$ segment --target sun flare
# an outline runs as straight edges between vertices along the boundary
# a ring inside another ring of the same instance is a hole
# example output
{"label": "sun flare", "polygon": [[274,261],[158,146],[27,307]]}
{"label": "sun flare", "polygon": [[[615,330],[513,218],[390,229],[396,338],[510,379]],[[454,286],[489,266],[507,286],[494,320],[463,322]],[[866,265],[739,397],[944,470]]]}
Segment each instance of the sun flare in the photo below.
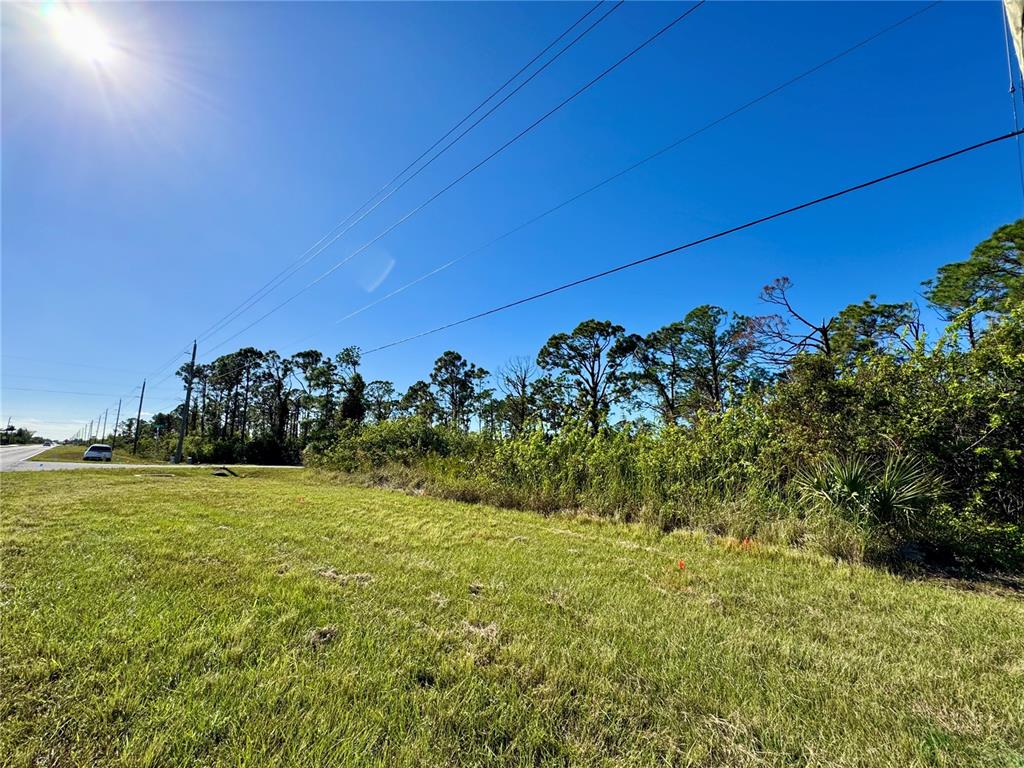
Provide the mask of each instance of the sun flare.
{"label": "sun flare", "polygon": [[115,56],[115,51],[101,26],[84,11],[66,6],[55,6],[50,8],[47,17],[56,38],[67,51],[84,61],[99,65],[108,65]]}

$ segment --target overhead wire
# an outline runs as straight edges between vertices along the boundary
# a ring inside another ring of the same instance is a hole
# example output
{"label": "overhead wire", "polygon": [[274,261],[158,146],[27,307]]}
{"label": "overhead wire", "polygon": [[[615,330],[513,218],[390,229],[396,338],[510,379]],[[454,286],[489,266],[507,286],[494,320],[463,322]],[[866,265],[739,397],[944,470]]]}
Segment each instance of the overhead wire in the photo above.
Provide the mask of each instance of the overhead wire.
{"label": "overhead wire", "polygon": [[940,4],[941,0],[937,0],[921,8],[802,72],[728,112],[664,146],[652,153],[510,229],[485,243],[432,269],[409,282],[335,320],[334,325],[346,321],[386,301],[433,276],[468,258],[478,254],[539,221],[695,138],[712,128],[730,119],[857,50]]}
{"label": "overhead wire", "polygon": [[[362,204],[300,256],[298,266],[303,266],[305,257],[325,240],[356,216],[366,207],[416,165],[427,155],[456,131],[499,94],[584,21],[603,4],[605,0],[599,0],[584,13],[504,82],[397,174],[386,184],[376,191]],[[554,56],[496,105],[429,160],[428,164],[435,160],[510,98],[580,40],[584,36],[612,12],[608,11]],[[175,362],[188,354],[188,348],[177,353],[147,376],[148,378],[158,375]],[[260,295],[263,290],[272,285],[277,278],[286,273],[290,266],[273,278],[241,305],[241,310],[247,309],[251,300]],[[218,328],[222,323],[231,319],[239,311],[238,307],[201,334],[201,338],[208,337],[210,331]],[[150,387],[155,388],[175,375],[178,371],[174,370]],[[611,10],[618,8],[622,3],[618,2]],[[427,166],[423,166],[415,172],[417,174]],[[363,218],[362,215],[353,225]],[[388,196],[398,189],[396,187]],[[317,255],[320,251],[312,255]]]}
{"label": "overhead wire", "polygon": [[603,4],[604,0],[599,0],[569,27],[511,76],[409,164],[309,248],[297,259],[230,312],[198,335],[199,340],[203,341],[256,303],[293,274],[314,259],[335,241],[346,234],[366,217],[436,160],[569,50],[623,3],[616,4],[515,88],[484,114],[397,186],[392,186],[425,157],[524,72]]}
{"label": "overhead wire", "polygon": [[[364,354],[376,352],[428,335],[523,304],[563,290],[610,275],[615,273],[668,255],[742,230],[803,209],[850,193],[914,171],[980,148],[1012,137],[1016,139],[1018,146],[1018,160],[1020,161],[1019,145],[1021,133],[1017,119],[1015,99],[1011,98],[1014,104],[1014,131],[1005,135],[979,143],[887,175],[840,191],[775,213],[738,226],[647,257],[630,262],[556,287],[456,321],[368,350]],[[421,281],[427,277],[476,252],[536,221],[611,181],[649,161],[708,129],[744,110],[786,87],[818,70],[839,58],[866,44],[880,35],[902,24],[939,3],[935,2],[921,9],[844,51],[754,99],[692,133],[652,154],[637,163],[602,181],[592,187],[502,235],[489,243],[434,270],[374,302],[342,318],[338,322],[361,312]],[[702,0],[658,33],[655,38],[702,4]],[[1024,165],[1019,164],[1022,186],[1022,193],[1024,193]],[[1015,94],[1011,67],[1009,74],[1011,79],[1011,97]],[[96,393],[76,393],[68,392],[68,394],[78,394],[94,396],[107,396]],[[626,59],[622,59],[598,78],[602,77]],[[169,365],[182,356],[180,352],[175,358],[164,366]],[[627,58],[640,49],[638,48],[624,58]],[[64,392],[59,390],[38,390],[43,391]],[[324,275],[328,274],[336,269],[337,265]],[[582,91],[578,91],[569,100],[578,95]],[[173,373],[160,381],[166,381]],[[443,141],[443,137],[433,147]],[[584,89],[595,82],[591,81]],[[563,102],[557,109],[568,102]]]}
{"label": "overhead wire", "polygon": [[302,288],[238,331],[207,350],[212,351],[218,349],[289,304],[305,292],[325,279],[353,258],[363,252],[417,213],[422,210],[506,149],[514,144],[550,117],[573,101],[623,64],[655,41],[708,1],[699,0],[630,51],[548,111],[459,176],[394,222],[373,238],[336,263]]}
{"label": "overhead wire", "polygon": [[[217,349],[278,310],[309,288],[316,284],[338,269],[342,264],[347,262],[423,208],[446,192],[528,133],[542,122],[576,98],[606,76],[616,69],[641,50],[649,45],[699,7],[704,4],[707,0],[699,0],[684,11],[638,46],[633,49],[597,76],[578,89],[571,95],[532,123],[489,155],[465,172],[422,204],[408,213],[382,233],[324,273],[291,297],[275,307],[252,323],[213,347],[212,349]],[[610,9],[567,46],[560,51],[539,70],[531,75],[527,82],[535,76],[580,39],[587,32],[623,4],[621,0]],[[183,356],[184,352],[179,352],[157,371],[165,369]],[[170,372],[156,383],[155,388],[176,374],[175,370]],[[567,32],[576,26],[589,15],[597,6],[595,5],[590,11],[582,16]],[[455,130],[478,110],[474,110],[462,121],[453,128]],[[548,50],[566,35],[563,34],[544,50]],[[529,64],[502,86],[506,85],[527,68]],[[433,146],[443,141],[445,137],[441,137]],[[335,236],[327,245],[333,243],[339,236]],[[535,61],[544,53],[542,52],[531,61]],[[525,83],[524,81],[516,90],[520,89]],[[503,99],[502,104],[512,94]],[[491,99],[492,94],[482,105]],[[453,144],[449,143],[444,151]],[[493,109],[486,114],[493,114]],[[429,153],[430,149],[422,154]],[[479,124],[480,120],[473,124]],[[416,160],[410,166],[415,165]],[[445,135],[450,135],[452,131]]]}
{"label": "overhead wire", "polygon": [[387,349],[470,322],[606,277],[727,236],[847,195],[914,172],[1020,135],[1023,131],[1018,130],[973,144],[913,165],[842,189],[717,232],[677,246],[600,271],[454,321],[363,351],[363,356]]}
{"label": "overhead wire", "polygon": [[[638,168],[671,151],[705,132],[747,110],[826,67],[864,47],[885,34],[892,31],[941,4],[941,0],[936,0],[885,26],[854,44],[845,48],[811,67],[775,86],[693,131],[671,142],[663,147],[541,213],[536,215],[478,247],[440,265],[407,283],[335,320],[336,325],[360,314],[384,302],[463,260],[479,253]],[[323,329],[318,330],[304,336],[290,345],[298,345],[322,333]]]}

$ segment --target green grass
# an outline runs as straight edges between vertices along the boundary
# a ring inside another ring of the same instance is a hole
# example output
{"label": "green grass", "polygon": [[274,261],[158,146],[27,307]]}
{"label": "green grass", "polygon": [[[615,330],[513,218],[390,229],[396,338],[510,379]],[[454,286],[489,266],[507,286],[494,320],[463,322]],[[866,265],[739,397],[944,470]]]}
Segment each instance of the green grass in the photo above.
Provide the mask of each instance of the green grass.
{"label": "green grass", "polygon": [[2,477],[2,635],[0,639],[0,763],[7,765],[325,765],[1022,766],[1024,758],[1024,602],[1012,594],[901,580],[889,574],[779,549],[741,547],[691,534],[658,535],[645,529],[583,519],[556,518],[325,483],[309,472],[255,471],[242,478],[216,478],[201,470],[21,473]]}
{"label": "green grass", "polygon": [[[29,461],[74,462],[83,462],[82,456],[88,446],[68,444],[69,445],[57,445],[43,452],[32,457]],[[138,456],[132,455],[130,446],[126,447],[114,447],[112,463],[129,464],[157,464],[168,462],[144,456]]]}

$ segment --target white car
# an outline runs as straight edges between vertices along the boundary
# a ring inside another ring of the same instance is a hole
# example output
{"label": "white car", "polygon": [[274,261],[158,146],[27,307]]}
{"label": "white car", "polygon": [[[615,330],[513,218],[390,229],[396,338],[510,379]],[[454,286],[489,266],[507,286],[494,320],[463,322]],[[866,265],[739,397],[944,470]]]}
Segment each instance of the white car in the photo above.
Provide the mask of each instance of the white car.
{"label": "white car", "polygon": [[93,444],[83,453],[83,460],[88,461],[92,460],[97,461],[103,461],[110,462],[112,459],[112,450],[111,446],[103,444]]}

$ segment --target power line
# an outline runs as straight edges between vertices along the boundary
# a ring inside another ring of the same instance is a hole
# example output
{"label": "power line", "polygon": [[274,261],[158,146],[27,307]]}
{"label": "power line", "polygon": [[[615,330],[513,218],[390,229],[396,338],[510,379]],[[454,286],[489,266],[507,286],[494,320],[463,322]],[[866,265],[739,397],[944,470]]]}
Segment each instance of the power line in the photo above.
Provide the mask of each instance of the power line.
{"label": "power line", "polygon": [[372,239],[338,262],[302,288],[243,328],[206,351],[211,351],[219,348],[278,311],[311,288],[335,272],[339,268],[377,242],[509,147],[525,136],[547,119],[570,103],[635,55],[648,46],[708,1],[699,0],[599,74],[477,163],[426,200],[411,210]]}
{"label": "power line", "polygon": [[[596,10],[605,0],[599,0],[586,12],[461,119],[416,158],[302,254],[290,265],[278,273],[241,304],[201,333],[199,341],[206,339],[221,327],[258,302],[272,290],[297,271],[314,259],[334,241],[348,232],[374,210],[437,159],[567,51],[622,4],[617,4],[545,63],[486,113],[450,142],[398,186],[388,191],[397,181],[508,86]],[[344,230],[329,242],[325,242],[343,226]],[[372,204],[371,208],[363,212],[364,208]],[[386,192],[385,196],[374,202],[381,195]]]}
{"label": "power line", "polygon": [[987,146],[1021,135],[1024,131],[1016,130],[1009,133],[974,144],[888,174],[843,189],[715,233],[666,250],[613,267],[466,317],[365,351],[364,355],[384,350],[525,304],[551,295],[679,252],[756,226],[881,183],[968,153]]}
{"label": "power line", "polygon": [[829,65],[867,45],[879,37],[891,31],[940,4],[941,0],[936,0],[867,37],[812,67],[778,85],[686,135],[677,139],[634,163],[604,179],[470,251],[448,261],[338,319],[334,324],[338,324],[354,317],[468,258],[481,252],[610,183],[678,147],[721,123],[726,121]]}
{"label": "power line", "polygon": [[[360,206],[324,236],[301,256],[300,260],[308,254],[335,231],[346,224],[352,217],[358,215],[360,211],[391,186],[428,154],[446,139],[524,72],[603,4],[604,0],[599,0],[595,4],[496,89],[411,162],[386,184],[375,192]],[[485,119],[523,87],[573,46],[584,36],[622,4],[621,0],[612,9],[604,14],[593,24],[550,59],[514,90],[440,151],[397,188],[388,193],[388,197],[409,181]],[[175,362],[189,351],[186,349],[177,353],[166,362],[159,366],[150,376],[157,375]],[[234,311],[215,323],[211,329],[215,330],[219,325],[237,312],[237,307]],[[173,371],[154,385],[158,386],[177,372]],[[287,268],[263,287],[269,286],[289,268]],[[136,386],[125,397],[129,396],[140,387]],[[104,369],[133,373],[122,369]],[[364,213],[353,225],[365,217]],[[204,332],[204,336],[209,335],[210,329]],[[57,392],[57,390],[36,390],[40,391],[50,391]],[[98,366],[82,366],[87,367],[102,368]],[[307,261],[299,264],[300,268]],[[5,355],[14,358],[19,356]],[[248,307],[243,305],[242,311]],[[32,358],[20,358],[30,360]]]}
{"label": "power line", "polygon": [[[352,318],[384,302],[465,259],[475,255],[625,175],[635,170],[797,83],[828,66],[866,46],[880,37],[902,26],[906,23],[940,5],[940,0],[936,0],[893,22],[809,68],[775,86],[695,130],[669,143],[661,148],[591,186],[470,251],[450,260],[336,320],[335,325]],[[322,333],[322,329],[307,335],[290,344],[294,346]],[[173,376],[173,372],[157,383],[159,384]],[[229,371],[241,370],[243,365]]]}
{"label": "power line", "polygon": [[[265,294],[264,290],[276,281],[278,277],[286,272],[285,279],[318,255],[365,217],[365,213],[350,226],[324,243],[338,228],[343,226],[381,193],[393,184],[461,126],[581,23],[602,4],[604,0],[600,0],[534,57],[422,153],[412,162],[383,187],[376,192],[363,204],[301,256],[298,264],[287,268],[242,304],[201,334],[199,340],[204,340],[258,301]],[[522,83],[435,155],[423,166],[401,184],[403,185],[436,159],[498,108],[575,44],[622,4],[622,0],[600,17],[579,35],[564,47]],[[170,361],[159,368],[157,372],[150,376],[156,375],[188,352],[186,350],[175,355]],[[176,371],[172,371],[153,386],[158,386],[175,375]],[[239,334],[235,334],[214,347],[218,348]],[[248,329],[251,325],[241,330],[240,334]]]}
{"label": "power line", "polygon": [[188,347],[187,347],[180,351],[156,369],[147,375],[147,377],[153,377],[159,374],[169,366],[172,365],[182,357],[188,354]]}
{"label": "power line", "polygon": [[[333,325],[338,325],[359,314],[366,311],[423,282],[438,273],[501,242],[516,233],[590,194],[611,182],[674,150],[684,143],[746,111],[770,97],[808,77],[905,24],[915,17],[940,5],[941,0],[936,1],[914,11],[854,44],[832,55],[799,74],[744,102],[731,111],[676,139],[636,162],[606,177],[569,198],[507,230],[495,238],[422,274],[417,278],[364,305],[338,318]],[[291,343],[290,346],[297,346],[322,333],[322,328]],[[226,370],[228,374],[243,370],[243,366]]]}
{"label": "power line", "polygon": [[44,424],[67,425],[76,425],[81,424],[84,426],[86,422],[79,419],[55,420],[51,420],[31,418],[27,418],[19,421],[23,424]]}
{"label": "power line", "polygon": [[[697,129],[673,141],[650,154],[578,193],[483,244],[442,264],[380,297],[356,309],[335,321],[335,325],[352,318],[378,305],[462,261],[483,251],[567,206],[693,139],[714,127],[730,119],[874,41],[883,35],[898,28],[918,16],[938,6],[941,0],[937,0],[884,27],[867,37],[779,84]],[[305,336],[292,344],[299,344],[323,332],[319,330],[314,333]]]}
{"label": "power line", "polygon": [[[638,168],[667,153],[725,121],[730,119],[874,41],[940,4],[937,0],[882,28],[865,38],[768,90],[684,136],[673,141],[638,161],[537,215],[527,220],[478,247],[446,262],[338,319],[333,323],[337,325],[378,305],[462,261],[481,252]],[[292,343],[297,345],[319,334],[319,330]]]}

